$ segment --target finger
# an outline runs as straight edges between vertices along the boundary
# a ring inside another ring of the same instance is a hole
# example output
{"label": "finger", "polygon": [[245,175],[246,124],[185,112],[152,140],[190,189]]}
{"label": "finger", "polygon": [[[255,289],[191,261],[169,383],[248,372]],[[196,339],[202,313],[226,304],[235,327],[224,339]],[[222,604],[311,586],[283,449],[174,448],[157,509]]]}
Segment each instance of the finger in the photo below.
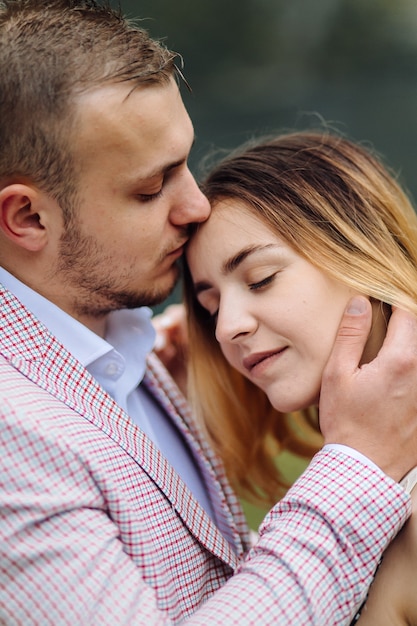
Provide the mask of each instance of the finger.
{"label": "finger", "polygon": [[173,305],[169,305],[156,319],[158,318],[161,324],[165,327],[178,327],[184,322],[186,317],[184,305],[180,304],[175,304]]}
{"label": "finger", "polygon": [[414,314],[393,306],[393,310],[388,324],[386,336],[380,351],[382,357],[386,351],[390,353],[398,351],[401,354],[412,352],[414,346],[414,353],[417,353],[417,319]]}
{"label": "finger", "polygon": [[166,336],[172,340],[177,334],[184,334],[186,327],[186,320],[185,309],[183,305],[170,305],[161,313],[152,319],[153,324],[156,330],[163,332]]}
{"label": "finger", "polygon": [[339,371],[347,372],[357,370],[360,361],[370,332],[372,320],[372,308],[369,300],[361,296],[354,296],[349,302],[343,315],[332,351],[325,369],[325,375],[333,377]]}
{"label": "finger", "polygon": [[157,353],[161,353],[166,347],[168,342],[167,341],[167,337],[165,333],[166,332],[163,332],[161,328],[155,328],[156,332],[155,342],[154,345],[154,349]]}

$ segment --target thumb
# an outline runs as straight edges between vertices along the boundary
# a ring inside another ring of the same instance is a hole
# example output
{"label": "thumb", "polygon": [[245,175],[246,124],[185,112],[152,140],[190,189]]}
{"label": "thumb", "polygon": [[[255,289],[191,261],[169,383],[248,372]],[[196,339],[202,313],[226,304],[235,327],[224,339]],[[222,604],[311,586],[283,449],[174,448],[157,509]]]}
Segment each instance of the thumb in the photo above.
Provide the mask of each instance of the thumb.
{"label": "thumb", "polygon": [[340,372],[355,371],[358,367],[371,329],[372,319],[372,308],[368,299],[362,296],[356,296],[349,301],[340,324],[333,348],[325,369],[324,375],[332,378]]}

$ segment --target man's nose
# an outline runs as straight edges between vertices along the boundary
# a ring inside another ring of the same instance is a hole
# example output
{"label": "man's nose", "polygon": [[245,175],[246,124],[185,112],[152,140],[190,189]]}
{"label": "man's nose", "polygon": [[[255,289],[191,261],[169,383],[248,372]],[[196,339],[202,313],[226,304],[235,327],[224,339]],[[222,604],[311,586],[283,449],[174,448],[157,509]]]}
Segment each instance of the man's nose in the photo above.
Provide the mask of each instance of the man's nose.
{"label": "man's nose", "polygon": [[206,197],[201,191],[197,183],[189,169],[188,168],[179,182],[180,187],[179,192],[175,200],[175,205],[171,215],[171,220],[174,224],[183,226],[189,224],[202,222],[207,220],[211,211],[210,203]]}

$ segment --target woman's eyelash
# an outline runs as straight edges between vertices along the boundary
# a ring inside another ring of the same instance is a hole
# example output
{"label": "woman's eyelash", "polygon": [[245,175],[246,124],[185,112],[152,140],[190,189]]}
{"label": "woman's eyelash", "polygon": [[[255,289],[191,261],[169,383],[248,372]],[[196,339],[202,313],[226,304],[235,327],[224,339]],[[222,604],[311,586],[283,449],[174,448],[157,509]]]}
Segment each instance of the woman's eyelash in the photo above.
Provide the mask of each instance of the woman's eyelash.
{"label": "woman's eyelash", "polygon": [[265,286],[266,286],[272,282],[276,275],[276,273],[274,273],[259,282],[249,284],[249,289],[251,290],[255,290],[260,289]]}

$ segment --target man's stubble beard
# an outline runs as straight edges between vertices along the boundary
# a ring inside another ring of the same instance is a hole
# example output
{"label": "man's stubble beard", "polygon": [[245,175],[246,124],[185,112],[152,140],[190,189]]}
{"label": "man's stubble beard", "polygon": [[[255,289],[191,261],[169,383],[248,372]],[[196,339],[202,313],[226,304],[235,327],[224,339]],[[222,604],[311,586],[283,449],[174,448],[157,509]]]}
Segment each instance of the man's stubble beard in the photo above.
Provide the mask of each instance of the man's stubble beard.
{"label": "man's stubble beard", "polygon": [[[111,273],[115,262],[100,249],[92,236],[87,236],[82,234],[77,224],[73,220],[67,226],[60,240],[57,265],[51,276],[55,280],[59,280],[73,292],[74,298],[72,305],[75,314],[82,317],[87,316],[99,319],[105,316],[112,311],[122,309],[131,309],[143,306],[154,306],[164,301],[173,291],[180,275],[180,270],[177,262],[171,267],[172,279],[165,287],[154,288],[150,290],[135,291],[123,286],[123,281],[128,282],[134,271],[131,266],[125,276],[121,275],[116,277]],[[167,256],[165,252],[161,256],[161,260]]]}

